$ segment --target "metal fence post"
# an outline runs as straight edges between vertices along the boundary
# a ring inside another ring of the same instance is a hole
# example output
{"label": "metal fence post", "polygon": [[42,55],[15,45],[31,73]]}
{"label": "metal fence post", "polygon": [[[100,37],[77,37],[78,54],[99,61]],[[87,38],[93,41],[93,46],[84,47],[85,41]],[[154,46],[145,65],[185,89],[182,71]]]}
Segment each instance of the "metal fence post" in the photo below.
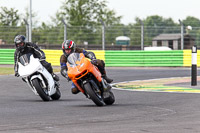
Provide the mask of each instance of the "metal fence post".
{"label": "metal fence post", "polygon": [[179,19],[179,21],[181,25],[181,50],[185,49],[184,48],[184,26],[183,22]]}
{"label": "metal fence post", "polygon": [[62,20],[61,20],[64,25],[64,40],[67,40],[67,25],[65,21],[64,20],[63,18]]}
{"label": "metal fence post", "polygon": [[196,86],[197,84],[197,47],[195,44],[192,48],[192,63],[191,76],[192,76],[191,79],[191,84],[192,86]]}
{"label": "metal fence post", "polygon": [[103,21],[101,20],[100,19],[102,26],[102,50],[105,50],[105,25]]}
{"label": "metal fence post", "polygon": [[141,28],[141,50],[144,50],[144,24],[142,20],[140,20]]}
{"label": "metal fence post", "polygon": [[33,41],[32,40],[32,0],[30,0],[30,6],[29,10],[30,9],[29,15],[30,19],[29,17],[30,20],[29,25],[29,42]]}
{"label": "metal fence post", "polygon": [[29,41],[29,25],[26,19],[24,19],[24,21],[26,25],[26,36],[28,43]]}

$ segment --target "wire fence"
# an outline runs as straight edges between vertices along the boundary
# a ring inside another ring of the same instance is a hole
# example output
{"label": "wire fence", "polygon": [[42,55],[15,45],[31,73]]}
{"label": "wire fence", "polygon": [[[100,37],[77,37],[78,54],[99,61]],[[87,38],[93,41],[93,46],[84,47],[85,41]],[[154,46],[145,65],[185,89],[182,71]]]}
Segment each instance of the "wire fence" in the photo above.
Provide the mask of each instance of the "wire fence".
{"label": "wire fence", "polygon": [[[102,26],[85,27],[79,26],[67,26],[66,30],[66,34],[67,38],[73,40],[78,44],[88,45],[88,47],[91,45],[101,46],[103,42],[101,41],[105,40],[105,45],[108,46],[116,46],[116,37],[121,36],[126,36],[130,38],[130,46],[140,46],[143,40],[144,47],[145,46],[152,46],[153,38],[161,34],[181,34],[181,26],[144,26],[143,29],[143,33],[141,26],[133,26],[129,25],[131,26],[107,26],[106,25],[104,33]],[[64,26],[60,26],[58,27],[44,27],[34,28],[32,31],[32,42],[39,44],[48,45],[59,45],[63,42],[64,38]],[[0,45],[4,45],[13,44],[14,37],[19,34],[27,35],[26,34],[26,26],[15,27],[5,26],[4,27],[0,27]],[[193,27],[189,30],[184,27],[184,34],[190,35],[194,40],[194,44],[195,44],[200,47],[200,27]]]}

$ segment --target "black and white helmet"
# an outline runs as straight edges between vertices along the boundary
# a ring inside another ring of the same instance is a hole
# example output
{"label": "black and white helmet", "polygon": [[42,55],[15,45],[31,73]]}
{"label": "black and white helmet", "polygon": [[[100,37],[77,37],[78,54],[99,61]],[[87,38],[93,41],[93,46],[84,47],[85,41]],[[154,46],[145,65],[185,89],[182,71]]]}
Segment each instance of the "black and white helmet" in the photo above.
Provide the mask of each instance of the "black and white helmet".
{"label": "black and white helmet", "polygon": [[[23,35],[17,35],[14,40],[15,45],[18,50],[23,51],[26,46],[26,45],[25,41],[26,43],[26,37]],[[25,44],[23,45],[24,46],[18,45],[22,43],[23,43]]]}
{"label": "black and white helmet", "polygon": [[74,41],[70,40],[65,40],[62,44],[62,49],[65,56],[66,56],[70,55],[65,52],[66,48],[67,50],[71,49],[71,50],[70,54],[74,52],[75,52],[75,48],[76,44],[75,45]]}

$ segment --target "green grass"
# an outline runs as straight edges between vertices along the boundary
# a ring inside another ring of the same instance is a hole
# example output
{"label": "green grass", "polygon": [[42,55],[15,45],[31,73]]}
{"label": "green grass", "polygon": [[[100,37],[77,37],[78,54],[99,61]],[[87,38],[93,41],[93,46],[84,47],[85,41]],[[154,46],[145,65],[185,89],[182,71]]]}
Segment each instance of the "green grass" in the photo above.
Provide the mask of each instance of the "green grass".
{"label": "green grass", "polygon": [[0,75],[5,75],[14,74],[14,68],[12,67],[13,68],[9,67],[0,67]]}
{"label": "green grass", "polygon": [[[0,67],[0,75],[7,75],[14,74],[14,68],[12,67]],[[54,72],[59,72],[60,70],[60,68],[54,68]]]}

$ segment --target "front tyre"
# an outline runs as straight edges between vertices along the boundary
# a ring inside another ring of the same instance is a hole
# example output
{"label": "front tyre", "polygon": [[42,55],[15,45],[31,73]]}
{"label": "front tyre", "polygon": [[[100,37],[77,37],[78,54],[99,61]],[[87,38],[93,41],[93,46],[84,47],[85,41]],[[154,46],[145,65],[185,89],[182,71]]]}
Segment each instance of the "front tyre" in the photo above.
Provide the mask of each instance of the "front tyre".
{"label": "front tyre", "polygon": [[[110,91],[108,92],[104,92],[104,93],[108,93],[109,96],[105,98],[104,99],[105,104],[107,105],[111,105],[115,102],[115,98],[114,94]],[[107,95],[108,94],[106,94],[106,95]]]}
{"label": "front tyre", "polygon": [[32,80],[33,85],[35,88],[37,92],[43,101],[50,101],[50,96],[48,94],[48,90],[46,88],[42,87],[42,84],[39,79],[36,78]]}
{"label": "front tyre", "polygon": [[93,102],[98,106],[103,106],[104,104],[102,96],[101,96],[99,88],[93,86],[92,87],[88,81],[85,85],[84,83],[84,87],[87,93],[90,97]]}
{"label": "front tyre", "polygon": [[52,100],[59,100],[61,96],[61,92],[60,92],[59,88],[57,88],[55,94],[51,95]]}

